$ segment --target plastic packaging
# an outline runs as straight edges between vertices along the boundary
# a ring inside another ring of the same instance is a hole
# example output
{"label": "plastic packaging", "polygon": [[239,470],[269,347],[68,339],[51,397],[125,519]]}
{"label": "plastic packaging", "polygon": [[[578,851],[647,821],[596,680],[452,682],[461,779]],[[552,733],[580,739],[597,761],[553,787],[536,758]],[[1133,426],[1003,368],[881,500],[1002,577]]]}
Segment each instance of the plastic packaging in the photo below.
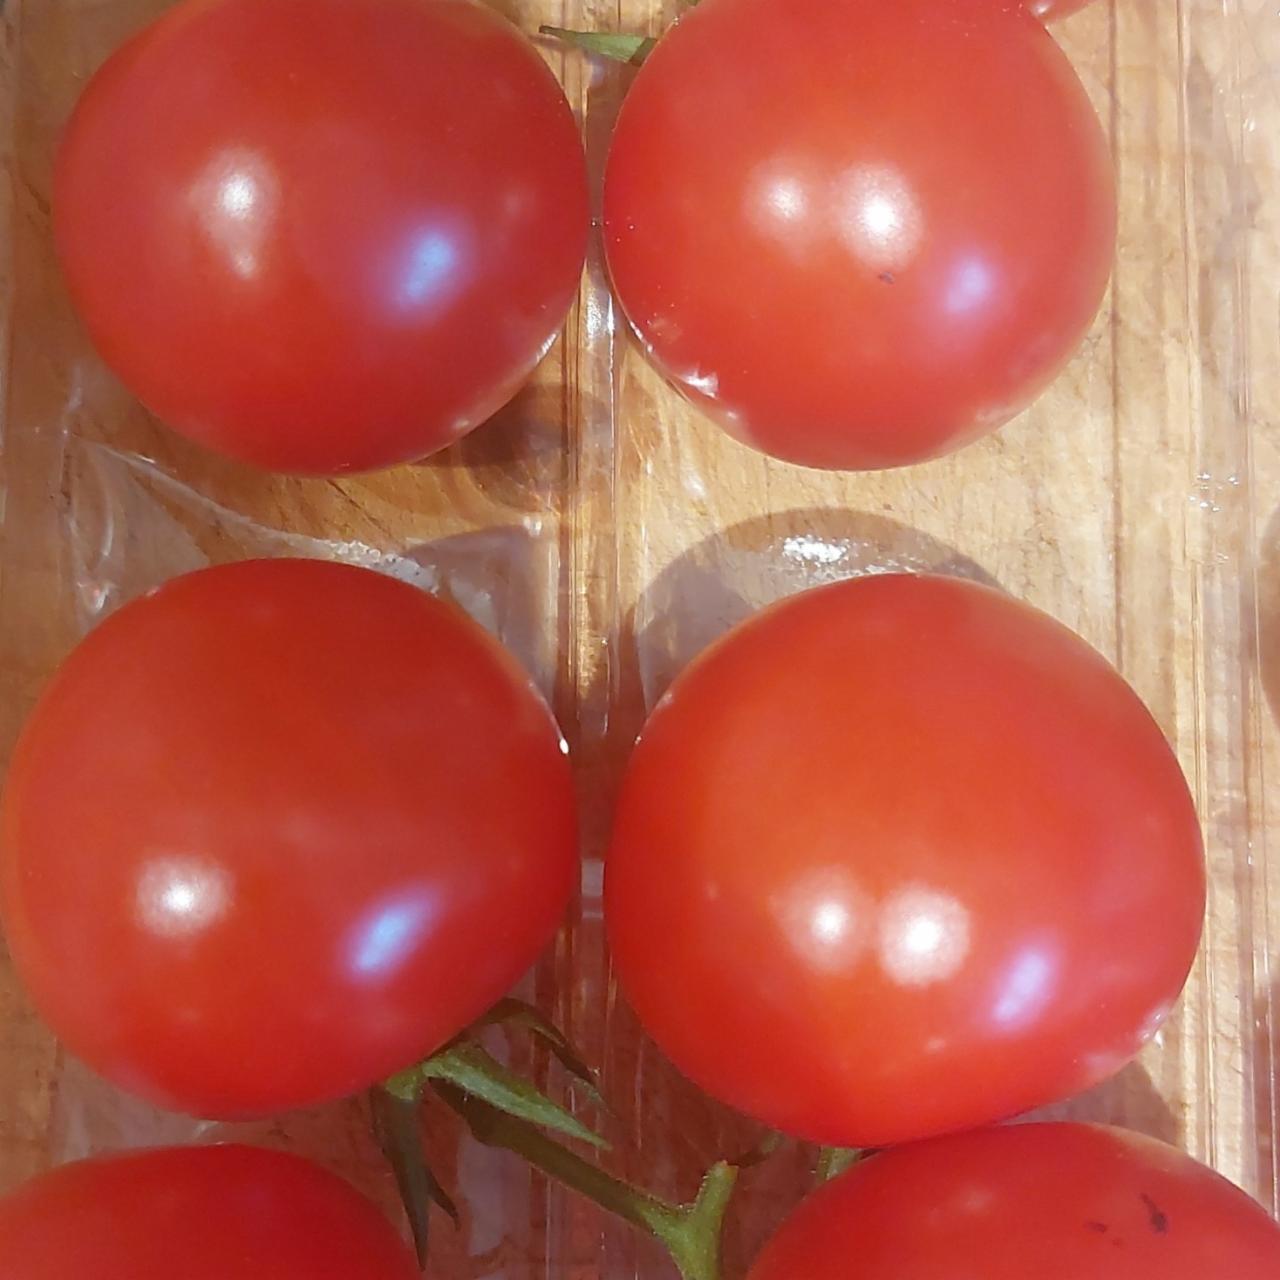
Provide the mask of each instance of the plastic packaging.
{"label": "plastic packaging", "polygon": [[[615,1168],[666,1194],[690,1197],[706,1163],[750,1147],[758,1135],[684,1084],[640,1034],[610,980],[599,912],[600,860],[616,780],[647,709],[693,653],[760,604],[831,578],[898,568],[933,568],[994,582],[1057,616],[1113,659],[1152,709],[1181,757],[1206,826],[1212,880],[1206,942],[1181,1005],[1138,1065],[1058,1112],[1119,1122],[1174,1141],[1277,1206],[1276,993],[1271,967],[1280,943],[1280,795],[1264,785],[1280,773],[1280,410],[1277,298],[1280,213],[1280,22],[1264,0],[1099,0],[1054,29],[1074,59],[1113,138],[1121,192],[1120,246],[1111,296],[1082,353],[1041,402],[1001,433],[937,463],[881,475],[824,475],[772,462],[733,442],[664,387],[619,326],[596,248],[568,331],[517,401],[455,449],[415,467],[344,481],[278,479],[217,460],[156,425],[103,368],[74,321],[52,258],[48,228],[51,160],[57,132],[89,73],[123,37],[164,6],[159,0],[11,0],[5,11],[6,156],[14,177],[4,335],[10,350],[3,460],[6,511],[0,585],[0,738],[8,748],[43,679],[84,630],[121,602],[174,574],[212,561],[282,553],[341,557],[396,573],[453,597],[519,652],[555,705],[578,762],[586,831],[583,891],[570,925],[525,989],[603,1069]],[[357,1102],[253,1126],[205,1126],[128,1100],[58,1053],[5,968],[0,968],[0,1188],[48,1163],[98,1149],[237,1134],[309,1152],[393,1205],[394,1193]],[[442,1276],[657,1280],[669,1271],[657,1249],[505,1156],[461,1139],[448,1118],[430,1112],[427,1129],[439,1176],[467,1206],[460,1233],[441,1223],[432,1245]],[[730,1267],[749,1256],[804,1186],[807,1153],[785,1151],[749,1175],[728,1229]],[[611,122],[630,74],[544,46],[583,122],[597,188]],[[529,32],[540,23],[656,33],[675,15],[670,3],[509,0],[499,5]],[[516,1040],[505,1048],[559,1091],[564,1081]]]}

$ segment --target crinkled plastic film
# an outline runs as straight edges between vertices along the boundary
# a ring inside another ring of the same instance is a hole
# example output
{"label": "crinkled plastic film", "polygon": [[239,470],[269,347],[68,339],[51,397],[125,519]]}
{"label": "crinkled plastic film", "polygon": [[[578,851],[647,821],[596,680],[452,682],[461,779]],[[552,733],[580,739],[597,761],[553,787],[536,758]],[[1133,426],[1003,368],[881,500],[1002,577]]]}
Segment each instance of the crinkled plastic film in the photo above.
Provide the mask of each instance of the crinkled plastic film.
{"label": "crinkled plastic film", "polygon": [[[334,556],[386,570],[452,597],[516,649],[553,703],[576,755],[585,818],[583,891],[566,929],[525,988],[603,1069],[616,1167],[667,1193],[689,1197],[706,1162],[750,1147],[757,1135],[685,1085],[641,1034],[610,978],[599,916],[600,858],[619,772],[646,711],[694,652],[757,606],[821,581],[896,568],[932,568],[993,582],[1057,616],[1113,659],[1152,709],[1182,759],[1206,827],[1212,881],[1206,941],[1181,1004],[1139,1064],[1057,1112],[1115,1121],[1176,1141],[1277,1207],[1277,949],[1280,945],[1280,791],[1280,671],[1280,16],[1265,0],[1100,0],[1055,28],[1090,90],[1114,145],[1122,208],[1113,291],[1083,350],[1050,393],[1006,430],[945,460],[888,474],[829,476],[774,463],[730,441],[662,384],[621,330],[596,247],[565,335],[516,402],[458,447],[421,465],[339,482],[274,478],[215,459],[157,426],[103,369],[73,319],[49,249],[50,168],[57,133],[88,74],[162,0],[10,0],[4,12],[6,192],[3,335],[9,351],[3,460],[5,512],[0,578],[0,729],[7,749],[44,679],[81,633],[122,602],[184,569],[251,555]],[[88,1150],[239,1135],[311,1153],[393,1206],[395,1197],[358,1101],[250,1126],[203,1125],[129,1100],[59,1053],[6,967],[0,968],[0,1187]],[[655,1248],[525,1170],[513,1158],[475,1146],[433,1111],[426,1126],[438,1173],[466,1205],[462,1229],[435,1232],[437,1273],[457,1278],[658,1280],[670,1272]],[[544,47],[582,121],[597,187],[609,130],[631,72]],[[782,1154],[752,1174],[727,1230],[731,1266],[747,1258],[802,1187],[806,1153]],[[676,6],[624,0],[506,0],[516,22],[658,32]],[[521,1042],[496,1046],[560,1091],[564,1082]]]}

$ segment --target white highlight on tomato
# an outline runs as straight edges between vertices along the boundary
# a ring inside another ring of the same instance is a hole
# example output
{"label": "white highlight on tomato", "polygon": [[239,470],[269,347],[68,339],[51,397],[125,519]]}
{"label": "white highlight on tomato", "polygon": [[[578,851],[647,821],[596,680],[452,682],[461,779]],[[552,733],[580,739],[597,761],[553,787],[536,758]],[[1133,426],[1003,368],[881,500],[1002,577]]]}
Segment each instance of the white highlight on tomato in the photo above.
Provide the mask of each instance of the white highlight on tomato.
{"label": "white highlight on tomato", "polygon": [[745,191],[745,206],[748,218],[755,229],[775,246],[794,256],[802,256],[807,252],[813,236],[822,228],[823,211],[820,205],[816,208],[810,179],[794,167],[794,162],[785,164],[775,161],[761,165],[752,175]]}
{"label": "white highlight on tomato", "polygon": [[271,165],[254,151],[241,148],[220,153],[192,186],[191,195],[209,241],[225,259],[235,274],[248,281],[257,276],[262,251],[274,220],[278,203],[278,186]]}
{"label": "white highlight on tomato", "polygon": [[1059,966],[1056,957],[1045,947],[1038,945],[1028,945],[1015,956],[1004,975],[992,1008],[992,1019],[1005,1029],[1016,1030],[1033,1023],[1054,993]]}
{"label": "white highlight on tomato", "polygon": [[944,301],[945,310],[952,315],[962,315],[979,310],[985,307],[995,290],[997,281],[991,266],[983,259],[975,254],[959,259],[950,270],[947,280]]}
{"label": "white highlight on tomato", "polygon": [[838,942],[845,934],[851,921],[851,914],[846,906],[837,902],[827,902],[818,907],[812,918],[811,929],[814,937],[826,942]]}
{"label": "white highlight on tomato", "polygon": [[803,216],[806,211],[808,202],[804,191],[798,180],[781,178],[771,184],[767,198],[768,203],[776,216],[785,221],[793,221]]}
{"label": "white highlight on tomato", "polygon": [[137,920],[151,933],[169,937],[195,934],[209,927],[224,915],[231,898],[230,880],[224,869],[211,866],[194,856],[177,855],[150,862],[140,877],[135,892]]}
{"label": "white highlight on tomato", "polygon": [[884,970],[902,985],[922,986],[946,979],[957,971],[968,954],[970,941],[970,919],[967,909],[953,898],[925,887],[908,887],[891,896],[881,907],[878,919],[879,957]]}
{"label": "white highlight on tomato", "polygon": [[817,867],[773,902],[773,911],[791,946],[810,962],[835,971],[854,965],[867,943],[867,924],[874,916],[868,897],[845,866]]}
{"label": "white highlight on tomato", "polygon": [[353,976],[369,980],[378,979],[395,970],[429,939],[441,914],[438,898],[428,887],[411,887],[375,905],[353,928],[347,950],[349,967]]}
{"label": "white highlight on tomato", "polygon": [[915,196],[908,185],[894,169],[882,166],[858,166],[837,181],[837,213],[841,238],[849,249],[869,267],[879,270],[899,270],[910,262],[919,246],[922,232],[921,212]]}

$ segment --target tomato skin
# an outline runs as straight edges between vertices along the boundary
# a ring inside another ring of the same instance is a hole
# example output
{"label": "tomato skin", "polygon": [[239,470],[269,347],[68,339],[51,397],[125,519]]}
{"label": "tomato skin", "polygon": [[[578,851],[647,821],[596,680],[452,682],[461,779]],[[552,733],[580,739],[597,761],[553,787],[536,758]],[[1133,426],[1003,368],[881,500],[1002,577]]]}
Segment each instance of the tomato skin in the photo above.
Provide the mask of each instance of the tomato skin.
{"label": "tomato skin", "polygon": [[803,593],[757,615],[712,646],[679,677],[648,720],[625,776],[604,876],[606,918],[616,974],[642,1023],[679,1068],[714,1096],[784,1132],[832,1145],[878,1147],[993,1121],[1077,1092],[1118,1070],[1155,1030],[1182,988],[1200,937],[1206,887],[1199,825],[1178,763],[1145,707],[1102,657],[1050,618],[993,590],[956,579],[896,575],[858,579]]}
{"label": "tomato skin", "polygon": [[74,302],[104,359],[159,418],[212,449],[270,469],[308,474],[364,470],[416,459],[450,444],[508,401],[548,350],[577,292],[588,232],[585,162],[575,119],[555,78],[528,41],[500,15],[473,0],[184,0],[118,51],[91,80],[66,131],[57,161],[54,198],[56,243]]}
{"label": "tomato skin", "polygon": [[460,611],[413,587],[371,571],[322,561],[278,560],[237,563],[187,575],[124,607],[90,634],[57,672],[22,733],[4,796],[0,877],[6,933],[17,966],[40,1011],[72,1050],[119,1085],[177,1110],[218,1118],[265,1114],[351,1094],[422,1058],[487,1010],[531,966],[560,923],[577,876],[575,800],[562,740],[546,706],[511,656]]}
{"label": "tomato skin", "polygon": [[812,1194],[773,1237],[749,1273],[749,1280],[905,1280],[1149,1280],[1203,1280],[1214,1275],[1239,1280],[1271,1280],[1280,1273],[1280,1228],[1258,1204],[1222,1177],[1173,1148],[1143,1136],[1099,1125],[1012,1125],[894,1149],[871,1158]]}
{"label": "tomato skin", "polygon": [[1028,10],[987,0],[704,0],[671,28],[642,67],[622,107],[607,164],[603,214],[607,257],[617,296],[643,348],[664,374],[735,437],[773,456],[812,467],[868,469],[903,465],[948,452],[1006,422],[1049,384],[1085,335],[1105,291],[1115,242],[1116,202],[1107,140],[1067,58]]}
{"label": "tomato skin", "polygon": [[413,1280],[419,1275],[412,1254],[377,1208],[338,1177],[298,1157],[243,1145],[159,1149],[101,1157],[61,1166],[31,1181],[0,1201],[0,1272],[9,1280],[169,1280]]}

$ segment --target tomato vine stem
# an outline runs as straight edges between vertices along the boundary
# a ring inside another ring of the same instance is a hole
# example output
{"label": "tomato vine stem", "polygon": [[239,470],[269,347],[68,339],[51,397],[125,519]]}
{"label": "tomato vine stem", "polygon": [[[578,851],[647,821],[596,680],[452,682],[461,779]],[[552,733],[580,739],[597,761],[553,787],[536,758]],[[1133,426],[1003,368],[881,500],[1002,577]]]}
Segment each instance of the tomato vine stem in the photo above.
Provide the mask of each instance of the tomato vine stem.
{"label": "tomato vine stem", "polygon": [[[621,33],[575,30],[544,24],[539,27],[539,34],[550,37],[591,54],[636,66],[642,65],[658,43],[659,36],[644,36]],[[692,9],[699,0],[688,0],[685,9]]]}
{"label": "tomato vine stem", "polygon": [[435,1084],[436,1093],[464,1120],[475,1139],[483,1144],[507,1149],[550,1177],[664,1243],[684,1280],[720,1280],[722,1226],[739,1173],[737,1166],[721,1160],[708,1171],[693,1202],[676,1205],[621,1180],[552,1139],[532,1125],[450,1085]]}
{"label": "tomato vine stem", "polygon": [[821,1147],[819,1152],[816,1170],[817,1182],[823,1183],[837,1177],[858,1162],[868,1153],[859,1148]]}
{"label": "tomato vine stem", "polygon": [[[393,1166],[421,1257],[425,1261],[429,1204],[435,1203],[454,1216],[457,1212],[429,1168],[417,1116],[423,1093],[429,1088],[462,1119],[477,1142],[515,1153],[536,1169],[663,1243],[684,1280],[721,1280],[721,1242],[724,1220],[739,1174],[739,1162],[719,1161],[705,1174],[696,1197],[687,1204],[672,1203],[616,1177],[549,1135],[547,1129],[600,1149],[609,1145],[574,1115],[497,1060],[481,1045],[465,1036],[384,1083],[373,1099],[379,1136]],[[519,1009],[502,1011],[487,1021],[514,1019],[546,1042],[595,1101],[600,1102],[591,1076],[562,1037],[530,1022],[530,1016]],[[742,1165],[762,1158],[777,1145],[773,1142],[744,1158]]]}
{"label": "tomato vine stem", "polygon": [[425,1269],[427,1262],[430,1224],[430,1206],[434,1204],[443,1210],[457,1227],[460,1221],[457,1207],[439,1183],[423,1155],[419,1124],[417,1099],[406,1099],[383,1089],[374,1089],[370,1097],[374,1133],[393,1171],[402,1204],[408,1218],[419,1267]]}
{"label": "tomato vine stem", "polygon": [[571,46],[608,59],[633,65],[641,65],[657,43],[656,38],[615,33],[580,31],[562,28],[550,25],[543,25],[538,28],[540,34],[552,37]]}
{"label": "tomato vine stem", "polygon": [[424,1061],[387,1081],[383,1087],[393,1097],[416,1102],[427,1083],[451,1087],[490,1105],[495,1110],[526,1122],[554,1130],[593,1146],[607,1148],[609,1144],[574,1115],[547,1097],[531,1083],[499,1062],[479,1044],[459,1039]]}

